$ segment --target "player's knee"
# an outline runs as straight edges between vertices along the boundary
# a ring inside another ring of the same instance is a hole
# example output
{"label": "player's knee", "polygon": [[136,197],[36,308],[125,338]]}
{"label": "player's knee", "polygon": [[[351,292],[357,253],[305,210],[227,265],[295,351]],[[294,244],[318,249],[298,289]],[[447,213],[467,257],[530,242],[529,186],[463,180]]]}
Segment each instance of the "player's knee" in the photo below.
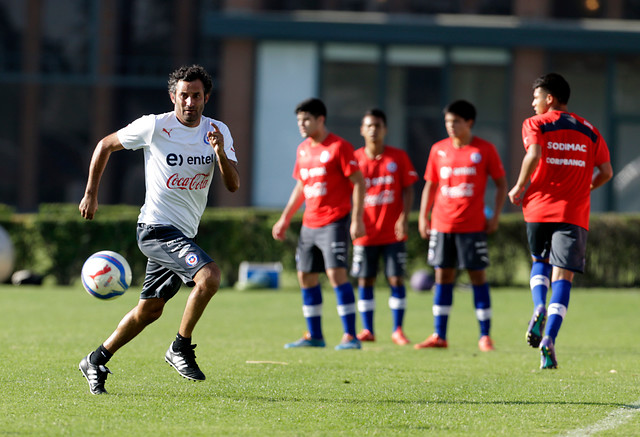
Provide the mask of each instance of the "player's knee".
{"label": "player's knee", "polygon": [[194,279],[198,288],[200,292],[208,294],[211,297],[216,294],[220,286],[221,274],[219,269],[215,263],[209,263],[199,271]]}
{"label": "player's knee", "polygon": [[163,312],[164,307],[164,303],[158,302],[152,304],[146,301],[144,305],[138,307],[137,316],[138,320],[145,325],[148,325],[154,322],[160,318]]}

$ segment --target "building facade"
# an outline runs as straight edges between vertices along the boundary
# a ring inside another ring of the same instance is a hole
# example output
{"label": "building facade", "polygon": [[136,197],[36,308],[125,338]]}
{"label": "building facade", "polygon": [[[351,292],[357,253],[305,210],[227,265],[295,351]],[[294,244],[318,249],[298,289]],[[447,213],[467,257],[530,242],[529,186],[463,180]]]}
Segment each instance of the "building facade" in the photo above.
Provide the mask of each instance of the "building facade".
{"label": "building facade", "polygon": [[[567,0],[562,2],[513,0],[160,0],[0,0],[0,88],[8,98],[2,108],[0,139],[0,201],[28,212],[42,202],[78,202],[82,196],[90,157],[97,140],[141,115],[172,110],[165,86],[169,71],[184,63],[201,63],[214,75],[214,91],[204,113],[227,122],[234,136],[243,182],[240,191],[230,196],[214,179],[212,205],[282,208],[294,184],[291,174],[299,135],[293,111],[298,102],[310,96],[321,97],[328,106],[328,127],[360,148],[359,123],[364,111],[374,106],[386,110],[389,120],[389,143],[407,150],[418,171],[423,173],[431,144],[445,136],[442,108],[453,99],[469,99],[479,110],[474,133],[497,144],[511,183],[516,179],[523,152],[520,134],[522,120],[533,114],[531,81],[547,71],[563,73],[573,87],[569,109],[585,117],[600,129],[610,145],[615,181],[593,195],[594,211],[640,211],[640,149],[636,144],[640,127],[640,0]],[[101,188],[100,202],[142,204],[144,191],[143,160],[123,152],[113,155]]]}

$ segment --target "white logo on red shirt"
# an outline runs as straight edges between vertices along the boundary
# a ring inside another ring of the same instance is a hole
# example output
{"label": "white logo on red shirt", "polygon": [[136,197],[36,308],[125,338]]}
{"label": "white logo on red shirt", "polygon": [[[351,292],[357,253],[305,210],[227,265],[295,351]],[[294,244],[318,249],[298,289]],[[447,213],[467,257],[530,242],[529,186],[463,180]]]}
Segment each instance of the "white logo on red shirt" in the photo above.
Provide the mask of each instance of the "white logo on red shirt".
{"label": "white logo on red shirt", "polygon": [[326,150],[321,152],[319,160],[320,160],[320,162],[324,163],[328,162],[330,157],[330,153]]}

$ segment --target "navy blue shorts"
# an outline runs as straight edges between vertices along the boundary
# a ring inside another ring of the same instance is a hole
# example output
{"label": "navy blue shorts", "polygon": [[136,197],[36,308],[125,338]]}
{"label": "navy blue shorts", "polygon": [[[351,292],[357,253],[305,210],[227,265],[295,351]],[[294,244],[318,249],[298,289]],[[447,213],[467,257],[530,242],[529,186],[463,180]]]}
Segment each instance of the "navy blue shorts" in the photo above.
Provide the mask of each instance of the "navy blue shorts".
{"label": "navy blue shorts", "polygon": [[182,283],[194,287],[193,277],[203,266],[213,261],[206,252],[197,245],[194,240],[187,237],[175,227],[170,225],[151,225],[139,223],[137,227],[137,240],[140,250],[148,259],[145,277],[141,293],[140,299],[156,298],[171,299],[178,291]]}
{"label": "navy blue shorts", "polygon": [[349,217],[348,215],[343,218],[320,228],[310,228],[303,226],[301,229],[296,252],[296,262],[298,271],[308,273],[321,273],[330,268],[348,268],[347,260],[348,254],[348,247],[350,243],[349,228]]}
{"label": "navy blue shorts", "polygon": [[385,245],[363,246],[356,245],[353,249],[352,271],[351,272],[352,276],[359,278],[373,278],[377,276],[380,259],[381,257],[384,262],[386,277],[404,277],[407,257],[406,245],[404,241],[394,243]]}
{"label": "navy blue shorts", "polygon": [[587,237],[588,231],[580,226],[566,223],[526,223],[528,242],[532,256],[537,259],[549,259],[549,264],[575,272],[583,273],[586,261],[585,260]]}
{"label": "navy blue shorts", "polygon": [[443,233],[432,231],[430,237],[428,253],[428,261],[430,265],[440,268],[456,268],[470,270],[484,270],[489,264],[489,258],[487,242],[487,235],[485,232],[469,233]]}

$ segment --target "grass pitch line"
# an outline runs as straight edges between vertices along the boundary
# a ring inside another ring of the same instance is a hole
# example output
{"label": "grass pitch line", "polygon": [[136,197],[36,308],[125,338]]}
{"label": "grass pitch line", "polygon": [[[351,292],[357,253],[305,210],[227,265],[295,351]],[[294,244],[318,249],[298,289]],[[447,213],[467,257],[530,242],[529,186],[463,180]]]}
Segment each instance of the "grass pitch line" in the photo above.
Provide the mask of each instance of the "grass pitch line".
{"label": "grass pitch line", "polygon": [[633,403],[625,406],[611,412],[608,416],[592,425],[581,429],[573,430],[563,435],[567,437],[575,437],[595,434],[599,432],[611,430],[630,421],[636,413],[640,413],[640,399]]}
{"label": "grass pitch line", "polygon": [[288,365],[288,363],[287,362],[271,361],[248,361],[250,360],[246,361],[246,364],[273,364],[284,365]]}

